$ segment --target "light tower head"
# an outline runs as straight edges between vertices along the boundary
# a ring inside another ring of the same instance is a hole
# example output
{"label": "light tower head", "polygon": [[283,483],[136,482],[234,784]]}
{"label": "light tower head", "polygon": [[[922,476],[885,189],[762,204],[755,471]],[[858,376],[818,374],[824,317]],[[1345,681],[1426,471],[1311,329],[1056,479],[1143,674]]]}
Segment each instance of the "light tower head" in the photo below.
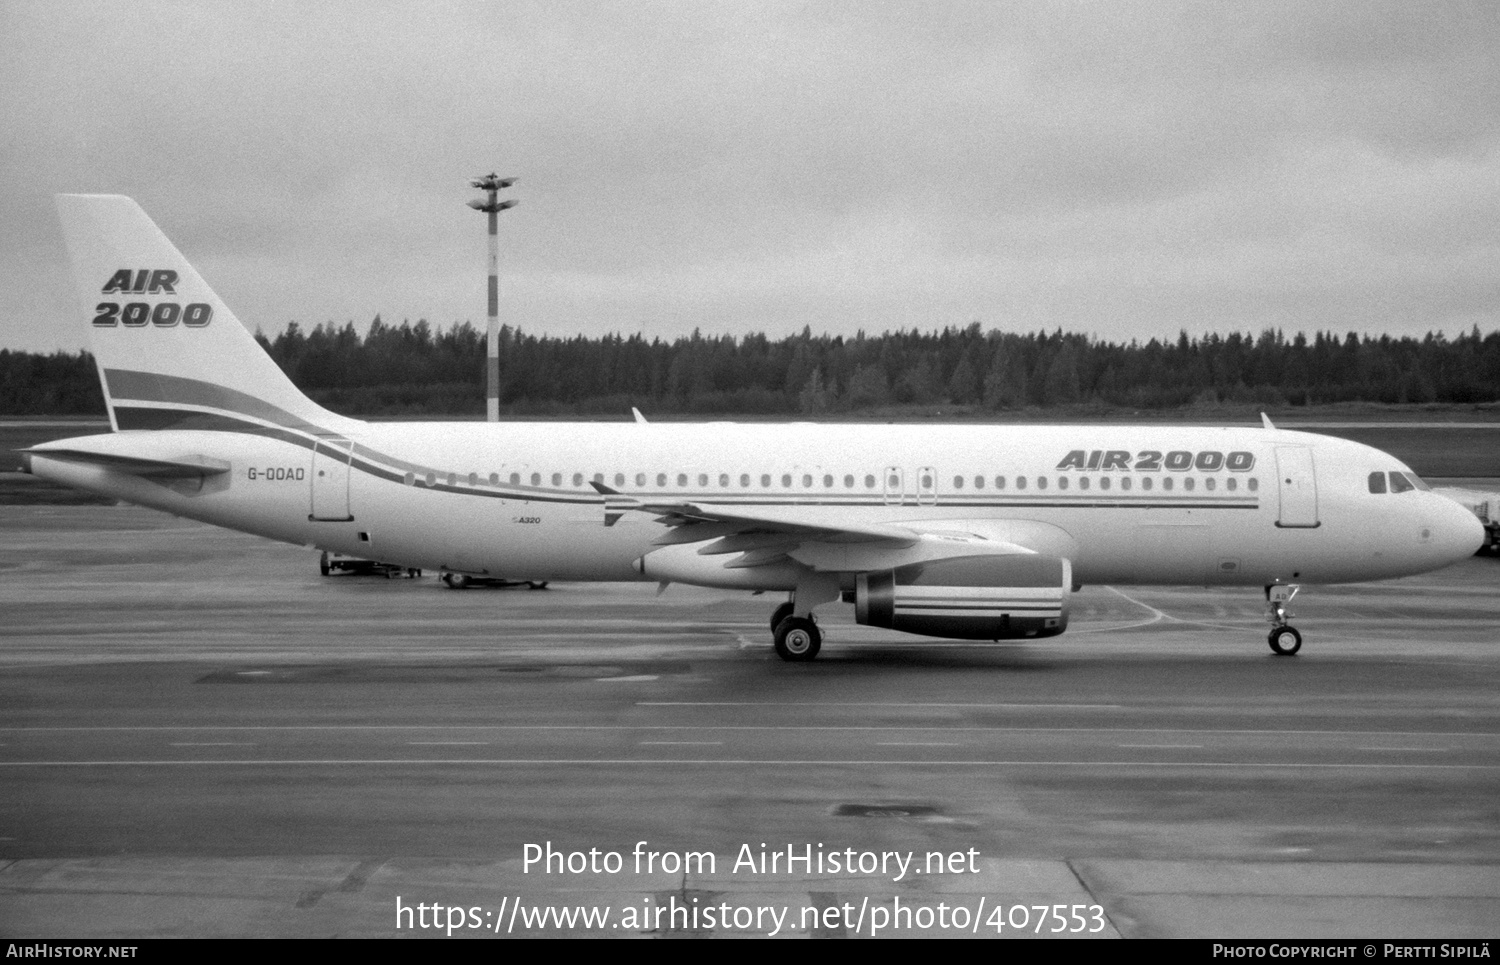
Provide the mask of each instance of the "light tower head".
{"label": "light tower head", "polygon": [[476,199],[466,203],[468,206],[476,210],[488,213],[492,213],[508,209],[517,205],[519,201],[515,199],[509,199],[504,201],[492,202],[486,199]]}
{"label": "light tower head", "polygon": [[502,178],[492,173],[471,180],[471,186],[488,192],[488,198],[469,201],[468,206],[478,211],[494,214],[515,206],[519,202],[515,200],[497,201],[497,191],[511,187],[518,179],[513,177]]}
{"label": "light tower head", "polygon": [[491,191],[497,191],[511,187],[518,179],[514,177],[502,178],[492,172],[491,174],[478,177],[471,180],[471,185],[482,190]]}

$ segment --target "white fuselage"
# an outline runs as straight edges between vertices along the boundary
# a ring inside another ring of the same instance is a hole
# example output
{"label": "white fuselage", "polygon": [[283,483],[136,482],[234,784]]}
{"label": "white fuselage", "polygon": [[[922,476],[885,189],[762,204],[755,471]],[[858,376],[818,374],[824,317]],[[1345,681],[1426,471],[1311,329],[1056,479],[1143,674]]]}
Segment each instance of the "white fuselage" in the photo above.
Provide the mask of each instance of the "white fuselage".
{"label": "white fuselage", "polygon": [[[1364,445],[1312,434],[1255,428],[827,424],[369,423],[341,420],[339,439],[318,442],[292,432],[130,431],[54,444],[99,447],[150,459],[206,458],[230,464],[228,471],[201,481],[161,481],[46,456],[46,445],[31,452],[32,472],[61,482],[244,532],[410,566],[538,580],[623,581],[657,578],[638,563],[667,529],[648,513],[627,512],[607,526],[603,498],[590,484],[593,479],[644,502],[678,501],[772,512],[814,524],[912,524],[926,530],[974,532],[1033,524],[1048,532],[1046,551],[1068,556],[1077,583],[1229,584],[1326,583],[1390,578],[1446,566],[1478,546],[1477,520],[1450,501],[1424,490],[1372,493],[1369,474],[1409,471],[1392,457]],[[710,556],[691,582],[751,589],[791,589],[782,569],[722,571]]]}

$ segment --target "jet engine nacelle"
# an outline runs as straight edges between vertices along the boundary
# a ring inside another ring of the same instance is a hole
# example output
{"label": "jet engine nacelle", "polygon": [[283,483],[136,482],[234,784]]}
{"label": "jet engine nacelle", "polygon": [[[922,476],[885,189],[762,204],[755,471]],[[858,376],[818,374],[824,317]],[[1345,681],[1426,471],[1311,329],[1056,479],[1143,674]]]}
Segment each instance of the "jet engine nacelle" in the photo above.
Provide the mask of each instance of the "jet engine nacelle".
{"label": "jet engine nacelle", "polygon": [[923,562],[858,575],[854,596],[857,623],[919,634],[962,639],[1005,639],[1053,636],[1066,630],[1072,581],[1071,564],[1067,558],[1042,555],[991,555],[953,558]]}

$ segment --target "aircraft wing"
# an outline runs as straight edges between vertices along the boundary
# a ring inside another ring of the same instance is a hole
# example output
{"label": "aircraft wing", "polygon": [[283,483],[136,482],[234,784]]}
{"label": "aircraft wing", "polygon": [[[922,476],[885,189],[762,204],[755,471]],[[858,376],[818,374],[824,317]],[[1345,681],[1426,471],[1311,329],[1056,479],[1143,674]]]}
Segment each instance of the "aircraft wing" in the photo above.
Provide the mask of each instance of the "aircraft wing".
{"label": "aircraft wing", "polygon": [[891,568],[921,561],[978,555],[1032,555],[1042,552],[1076,554],[1076,546],[1068,535],[1048,525],[1023,521],[954,520],[917,520],[894,523],[855,522],[788,509],[779,511],[689,502],[656,503],[628,496],[596,481],[592,486],[605,497],[606,525],[611,525],[627,510],[654,514],[667,530],[652,542],[659,547],[704,543],[696,552],[700,556],[738,555],[720,564],[727,570],[795,561],[816,571],[861,572]]}

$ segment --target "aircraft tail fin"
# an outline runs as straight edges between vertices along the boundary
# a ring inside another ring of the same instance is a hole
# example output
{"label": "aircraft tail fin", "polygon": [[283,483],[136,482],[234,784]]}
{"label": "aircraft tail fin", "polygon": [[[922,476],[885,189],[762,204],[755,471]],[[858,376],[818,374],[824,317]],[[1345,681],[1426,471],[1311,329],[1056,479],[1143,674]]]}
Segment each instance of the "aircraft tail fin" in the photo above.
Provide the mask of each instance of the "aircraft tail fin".
{"label": "aircraft tail fin", "polygon": [[267,424],[336,436],[352,421],[324,410],[299,391],[216,294],[133,199],[116,195],[58,195],[56,201],[81,306],[86,318],[112,424],[115,429],[228,428]]}

